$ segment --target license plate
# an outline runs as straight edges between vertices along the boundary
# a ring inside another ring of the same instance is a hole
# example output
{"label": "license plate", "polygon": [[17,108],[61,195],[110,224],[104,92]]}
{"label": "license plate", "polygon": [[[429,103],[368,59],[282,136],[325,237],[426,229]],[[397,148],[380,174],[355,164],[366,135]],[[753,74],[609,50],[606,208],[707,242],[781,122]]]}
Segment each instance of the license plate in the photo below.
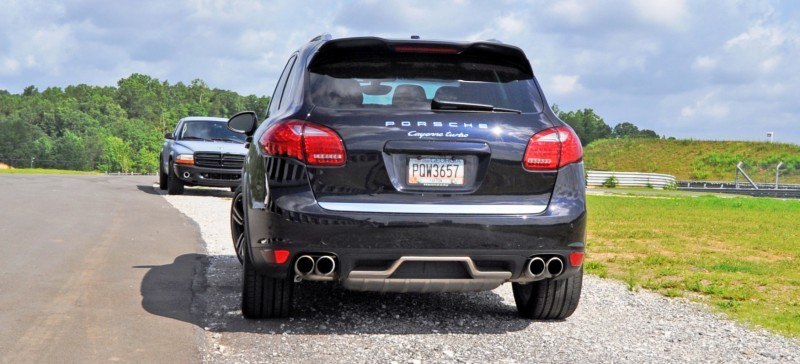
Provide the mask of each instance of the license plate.
{"label": "license plate", "polygon": [[442,158],[433,158],[421,157],[419,158],[410,158],[408,165],[408,185],[435,186],[464,186],[464,159]]}

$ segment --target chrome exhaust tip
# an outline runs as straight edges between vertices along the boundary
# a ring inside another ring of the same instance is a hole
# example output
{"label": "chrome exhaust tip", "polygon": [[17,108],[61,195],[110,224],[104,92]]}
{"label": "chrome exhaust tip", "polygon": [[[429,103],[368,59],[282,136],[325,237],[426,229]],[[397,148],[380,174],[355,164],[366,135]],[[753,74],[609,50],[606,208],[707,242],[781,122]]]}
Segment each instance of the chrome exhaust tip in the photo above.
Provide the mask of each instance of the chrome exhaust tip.
{"label": "chrome exhaust tip", "polygon": [[564,264],[560,258],[555,257],[547,260],[546,267],[547,271],[552,277],[556,277],[562,273],[564,268]]}
{"label": "chrome exhaust tip", "polygon": [[295,263],[294,270],[296,274],[302,277],[312,274],[315,270],[315,262],[312,257],[307,255],[303,255],[298,258]]}
{"label": "chrome exhaust tip", "polygon": [[335,270],[336,264],[334,258],[330,256],[325,255],[318,258],[315,264],[314,270],[316,274],[323,276],[329,276],[333,274]]}
{"label": "chrome exhaust tip", "polygon": [[544,274],[546,267],[546,263],[542,258],[538,257],[534,257],[528,261],[527,267],[527,275],[534,278],[537,278]]}
{"label": "chrome exhaust tip", "polygon": [[189,176],[191,176],[189,172],[184,172],[183,175],[183,177],[187,179],[191,177]]}

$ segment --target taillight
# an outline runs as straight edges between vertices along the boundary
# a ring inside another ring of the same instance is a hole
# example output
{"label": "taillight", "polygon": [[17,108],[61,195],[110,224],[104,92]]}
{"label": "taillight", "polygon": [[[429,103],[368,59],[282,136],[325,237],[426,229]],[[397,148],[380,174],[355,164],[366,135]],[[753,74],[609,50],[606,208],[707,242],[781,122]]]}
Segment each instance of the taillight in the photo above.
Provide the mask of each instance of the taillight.
{"label": "taillight", "polygon": [[579,162],[582,158],[582,149],[580,141],[576,134],[570,128],[564,127],[556,127],[547,129],[533,135],[529,141],[524,154],[523,165],[525,169],[533,171],[552,171],[569,164]]}
{"label": "taillight", "polygon": [[292,157],[313,166],[341,166],[345,164],[346,154],[341,138],[330,128],[320,125],[300,120],[288,120],[278,123],[267,130],[261,138],[260,143],[264,152],[271,155]]}

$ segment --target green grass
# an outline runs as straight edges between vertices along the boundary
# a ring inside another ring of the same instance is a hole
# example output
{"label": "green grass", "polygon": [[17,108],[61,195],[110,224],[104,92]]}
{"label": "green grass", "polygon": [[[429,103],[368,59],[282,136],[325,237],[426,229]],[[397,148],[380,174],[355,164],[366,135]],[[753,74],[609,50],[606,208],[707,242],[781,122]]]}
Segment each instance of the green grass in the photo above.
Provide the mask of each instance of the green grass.
{"label": "green grass", "polygon": [[800,337],[800,211],[800,200],[784,200],[761,198],[725,198],[706,196],[666,194],[657,199],[652,196],[637,196],[630,192],[626,195],[588,195],[589,220],[586,270],[590,273],[621,280],[633,291],[643,288],[655,291],[670,297],[684,297],[709,304],[720,311],[746,323],[761,326],[789,336]]}
{"label": "green grass", "polygon": [[85,171],[63,170],[58,169],[30,168],[16,168],[14,169],[0,169],[0,174],[58,174],[62,175],[67,174],[98,174],[98,172],[90,171]]}
{"label": "green grass", "polygon": [[[735,166],[741,160],[754,167],[747,172],[756,182],[774,182],[775,167],[780,160],[790,165],[780,180],[784,183],[800,183],[800,145],[776,143],[732,141],[708,141],[645,139],[606,139],[593,142],[585,148],[585,162],[588,169],[639,172],[662,173],[673,175],[679,180],[712,180],[733,181],[735,174]],[[757,164],[763,164],[762,168],[758,169]]]}

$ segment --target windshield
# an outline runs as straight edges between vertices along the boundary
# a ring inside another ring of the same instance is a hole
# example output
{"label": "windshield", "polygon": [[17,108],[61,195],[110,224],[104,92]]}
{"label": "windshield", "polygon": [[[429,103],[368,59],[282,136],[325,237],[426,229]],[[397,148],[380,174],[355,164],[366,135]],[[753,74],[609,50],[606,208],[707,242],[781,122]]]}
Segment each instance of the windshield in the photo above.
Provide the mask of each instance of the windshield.
{"label": "windshield", "polygon": [[351,60],[342,60],[317,66],[310,70],[310,90],[312,101],[318,106],[339,109],[392,109],[431,110],[432,101],[480,104],[532,113],[541,111],[543,103],[537,87],[531,76],[511,66],[464,59],[438,59],[427,57],[403,58],[385,56],[393,59],[355,61]]}
{"label": "windshield", "polygon": [[179,139],[184,140],[196,140],[217,141],[243,143],[245,142],[245,135],[236,133],[228,129],[225,122],[206,120],[196,120],[194,121],[185,121],[179,133]]}

